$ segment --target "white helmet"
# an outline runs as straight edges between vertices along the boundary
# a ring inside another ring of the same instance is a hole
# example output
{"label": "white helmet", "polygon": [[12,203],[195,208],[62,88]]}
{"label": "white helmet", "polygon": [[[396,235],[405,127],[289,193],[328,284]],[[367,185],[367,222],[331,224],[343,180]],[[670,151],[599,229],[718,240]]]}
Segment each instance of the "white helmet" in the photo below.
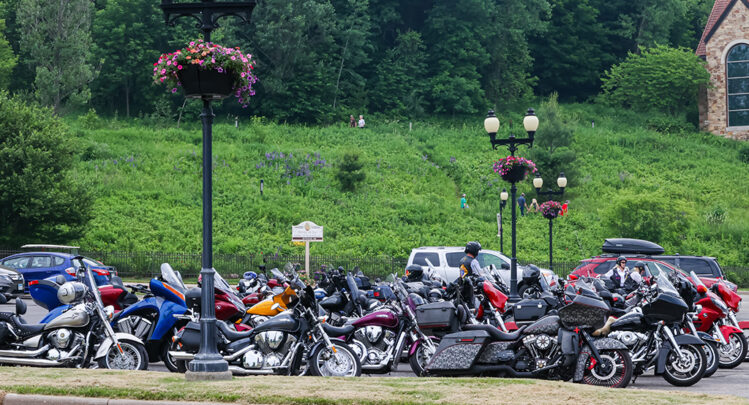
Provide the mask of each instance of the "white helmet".
{"label": "white helmet", "polygon": [[85,285],[79,282],[67,282],[61,286],[58,290],[57,295],[58,300],[63,304],[69,304],[74,301],[79,300],[83,297],[86,288]]}

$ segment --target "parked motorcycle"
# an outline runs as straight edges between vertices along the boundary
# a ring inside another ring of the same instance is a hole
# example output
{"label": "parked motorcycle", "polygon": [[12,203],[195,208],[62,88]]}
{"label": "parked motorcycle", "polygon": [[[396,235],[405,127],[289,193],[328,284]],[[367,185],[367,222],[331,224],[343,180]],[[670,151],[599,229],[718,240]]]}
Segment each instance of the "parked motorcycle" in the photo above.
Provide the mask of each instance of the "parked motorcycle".
{"label": "parked motorcycle", "polygon": [[97,288],[90,288],[85,284],[96,285],[92,271],[85,263],[82,256],[75,257],[81,265],[77,270],[78,281],[65,282],[58,290],[58,297],[61,303],[71,306],[48,323],[36,324],[29,324],[21,317],[26,311],[26,305],[21,299],[16,299],[16,313],[0,312],[0,363],[8,364],[49,367],[69,367],[88,368],[95,360],[100,368],[145,370],[148,365],[148,356],[143,343],[138,337],[127,333],[115,332],[109,323],[114,313],[113,306],[104,306]]}
{"label": "parked motorcycle", "polygon": [[[218,351],[229,364],[229,370],[238,375],[271,374],[302,375],[308,372],[313,375],[326,376],[359,376],[362,370],[358,355],[342,340],[329,337],[318,315],[318,309],[312,288],[307,285],[292,301],[288,310],[266,321],[249,331],[238,332],[225,322],[217,321],[219,337],[218,344]],[[175,336],[173,349],[169,354],[182,362],[190,362],[199,350],[200,340],[200,326],[196,317]],[[187,300],[194,314],[200,314],[200,289],[190,289]],[[340,330],[333,329],[334,336],[344,335]]]}

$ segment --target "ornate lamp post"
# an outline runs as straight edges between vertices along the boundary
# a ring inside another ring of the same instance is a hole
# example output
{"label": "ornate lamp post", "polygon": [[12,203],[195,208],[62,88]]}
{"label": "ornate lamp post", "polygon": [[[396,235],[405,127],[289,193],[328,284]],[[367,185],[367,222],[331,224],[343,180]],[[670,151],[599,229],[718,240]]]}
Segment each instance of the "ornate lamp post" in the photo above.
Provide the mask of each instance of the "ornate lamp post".
{"label": "ornate lamp post", "polygon": [[[489,110],[486,118],[484,122],[484,127],[489,136],[493,149],[500,145],[507,145],[507,147],[513,157],[518,145],[528,144],[531,148],[534,140],[534,135],[539,125],[539,121],[533,109],[529,108],[523,120],[524,127],[528,135],[528,138],[516,138],[514,134],[510,134],[509,139],[496,139],[496,135],[500,125],[500,123],[493,110]],[[516,183],[514,180],[511,184],[511,221],[512,225],[511,232],[512,245],[510,291],[509,302],[516,302],[520,300],[517,290],[517,269],[516,246]]]}
{"label": "ornate lamp post", "polygon": [[499,228],[500,244],[500,252],[504,254],[503,249],[503,216],[502,211],[506,204],[509,196],[505,188],[503,188],[500,194],[500,224]]}
{"label": "ornate lamp post", "polygon": [[[550,189],[542,193],[541,189],[543,185],[543,180],[538,172],[535,177],[533,183],[537,196],[554,196],[558,195],[561,198],[567,185],[567,179],[562,171],[557,179],[557,184],[560,190],[558,191],[553,191]],[[553,230],[553,219],[556,217],[548,217],[549,221],[549,269],[553,271],[553,244],[552,240]]]}
{"label": "ornate lamp post", "polygon": [[[216,96],[202,96],[203,108],[201,116],[203,135],[203,237],[201,301],[201,314],[200,318],[201,334],[200,350],[189,364],[189,372],[186,376],[187,379],[231,379],[231,374],[228,370],[228,364],[217,351],[214,288],[214,276],[212,248],[212,124],[214,115],[210,103]],[[235,16],[247,23],[256,4],[256,0],[233,2],[216,2],[212,0],[190,3],[175,3],[171,0],[162,0],[160,7],[164,11],[166,25],[174,26],[176,19],[183,17],[192,17],[198,21],[206,42],[210,42],[211,31],[219,27],[218,20],[229,15]]]}

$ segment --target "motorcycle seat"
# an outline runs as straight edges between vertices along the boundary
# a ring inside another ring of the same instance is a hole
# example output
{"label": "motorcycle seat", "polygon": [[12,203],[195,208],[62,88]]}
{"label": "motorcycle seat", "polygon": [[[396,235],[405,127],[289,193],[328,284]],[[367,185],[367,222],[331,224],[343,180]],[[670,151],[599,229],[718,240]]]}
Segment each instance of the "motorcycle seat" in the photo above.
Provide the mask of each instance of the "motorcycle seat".
{"label": "motorcycle seat", "polygon": [[483,324],[468,324],[463,327],[464,330],[481,330],[485,331],[490,334],[493,339],[500,341],[514,341],[519,339],[522,335],[522,333],[527,326],[528,325],[524,326],[517,330],[513,332],[508,333],[504,332],[497,328],[491,325]]}
{"label": "motorcycle seat", "polygon": [[13,316],[13,321],[15,329],[19,332],[19,337],[24,338],[22,337],[31,336],[39,333],[45,328],[46,324],[26,324],[24,319],[18,316]]}
{"label": "motorcycle seat", "polygon": [[226,323],[221,321],[217,321],[216,323],[219,329],[226,338],[230,341],[235,341],[251,336],[254,330],[250,330],[241,332],[231,329]]}
{"label": "motorcycle seat", "polygon": [[339,327],[332,326],[327,323],[322,323],[323,329],[327,335],[334,337],[344,336],[349,334],[354,331],[355,327],[354,325],[346,325]]}

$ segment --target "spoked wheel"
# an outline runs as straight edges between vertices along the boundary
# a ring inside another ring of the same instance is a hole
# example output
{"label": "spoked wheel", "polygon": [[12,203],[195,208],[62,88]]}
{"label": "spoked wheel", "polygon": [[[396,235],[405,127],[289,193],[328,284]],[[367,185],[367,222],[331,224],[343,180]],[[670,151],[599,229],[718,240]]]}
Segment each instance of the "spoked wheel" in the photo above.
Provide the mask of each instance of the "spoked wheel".
{"label": "spoked wheel", "polygon": [[718,370],[719,366],[719,352],[716,343],[706,343],[703,347],[706,357],[706,369],[705,373],[703,377],[706,378],[711,376]]}
{"label": "spoked wheel", "polygon": [[431,348],[424,344],[420,344],[411,357],[410,355],[409,361],[412,371],[419,377],[423,377],[428,375],[426,368],[433,356],[439,343],[439,339],[435,338],[431,338],[433,347]]}
{"label": "spoked wheel", "polygon": [[161,354],[161,358],[165,365],[167,369],[171,372],[184,372],[180,367],[179,360],[174,359],[170,354],[169,356],[169,351],[175,351],[179,350],[178,344],[176,342],[172,342],[170,338],[163,344]]}
{"label": "spoked wheel", "polygon": [[734,368],[741,364],[746,357],[747,353],[747,340],[743,333],[734,333],[729,336],[727,345],[719,345],[718,349],[719,355],[719,363],[720,368]]}
{"label": "spoked wheel", "polygon": [[148,357],[145,347],[140,343],[128,340],[119,340],[119,345],[122,349],[121,353],[117,345],[113,344],[104,356],[98,360],[98,364],[99,368],[113,369],[118,370],[143,370],[147,369],[148,363]]}
{"label": "spoked wheel", "polygon": [[583,382],[590,385],[604,386],[614,388],[624,388],[630,383],[632,376],[634,367],[628,350],[620,349],[606,349],[598,351],[602,362],[596,362],[591,355],[586,362],[586,370],[583,376]]}
{"label": "spoked wheel", "polygon": [[705,353],[700,347],[696,345],[687,344],[679,346],[683,355],[681,358],[675,350],[670,351],[666,360],[664,379],[673,385],[678,386],[690,386],[696,383],[704,376],[707,364]]}
{"label": "spoked wheel", "polygon": [[327,345],[323,344],[318,347],[311,355],[308,363],[313,374],[319,376],[352,377],[356,377],[360,376],[362,370],[360,361],[354,351],[347,345],[337,342],[332,342],[333,346],[335,350],[331,350]]}

